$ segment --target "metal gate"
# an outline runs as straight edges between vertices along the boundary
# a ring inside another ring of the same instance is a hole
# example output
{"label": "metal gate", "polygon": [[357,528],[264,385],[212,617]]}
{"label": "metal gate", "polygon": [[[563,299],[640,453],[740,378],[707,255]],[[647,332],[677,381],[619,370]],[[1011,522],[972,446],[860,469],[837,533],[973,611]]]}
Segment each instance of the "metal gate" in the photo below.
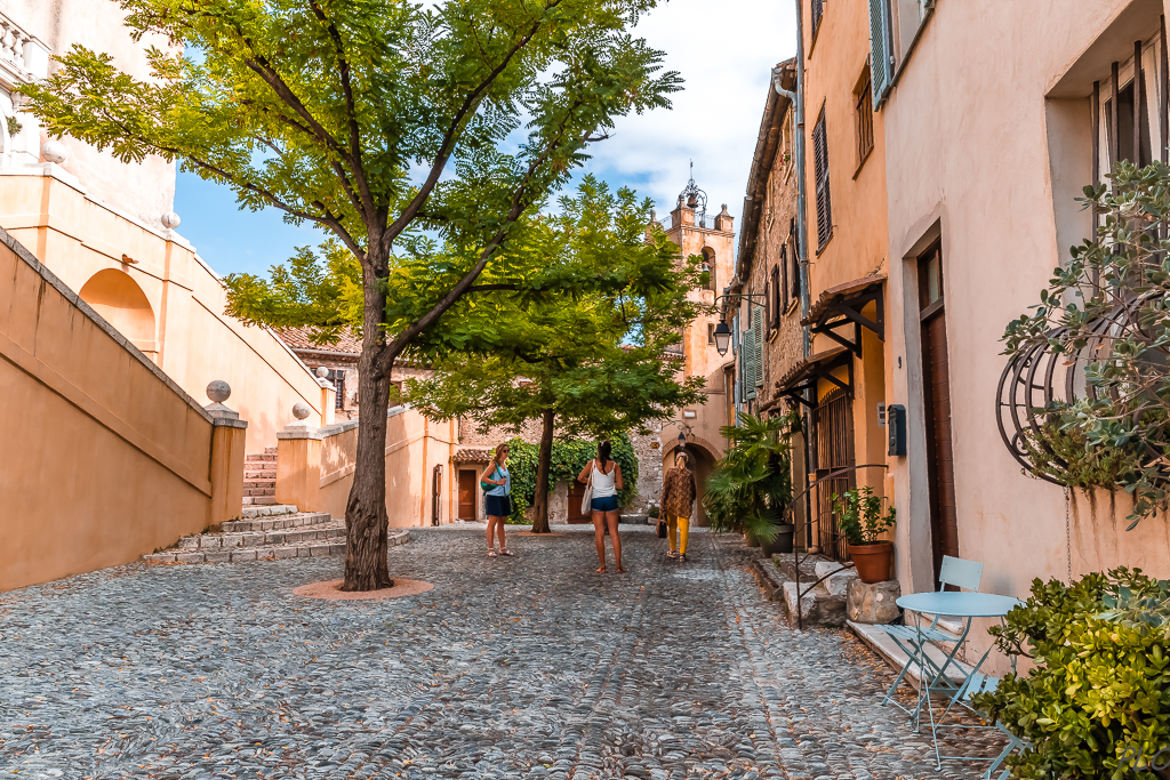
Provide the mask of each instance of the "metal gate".
{"label": "metal gate", "polygon": [[[853,425],[851,399],[843,390],[831,392],[818,406],[814,412],[817,441],[817,479],[839,470],[854,466]],[[822,554],[835,560],[848,560],[847,546],[844,538],[838,530],[832,499],[833,494],[841,494],[855,485],[855,473],[851,470],[843,474],[826,480],[816,488],[817,528],[816,536]]]}

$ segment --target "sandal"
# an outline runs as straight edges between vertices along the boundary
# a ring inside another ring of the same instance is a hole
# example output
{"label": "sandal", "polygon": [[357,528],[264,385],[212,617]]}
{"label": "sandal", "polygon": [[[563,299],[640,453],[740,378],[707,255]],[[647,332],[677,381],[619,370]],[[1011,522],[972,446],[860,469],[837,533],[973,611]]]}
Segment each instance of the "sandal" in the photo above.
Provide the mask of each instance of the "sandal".
{"label": "sandal", "polygon": [[674,560],[678,558],[678,554],[672,550],[666,553],[665,557],[669,559]]}
{"label": "sandal", "polygon": [[499,554],[503,556],[515,557],[511,551],[506,548],[501,548]]}
{"label": "sandal", "polygon": [[687,562],[687,557],[685,553],[680,553],[678,556],[678,560],[681,562]]}
{"label": "sandal", "polygon": [[492,549],[489,549],[487,553],[487,557],[492,558],[497,558],[497,554],[493,547]]}

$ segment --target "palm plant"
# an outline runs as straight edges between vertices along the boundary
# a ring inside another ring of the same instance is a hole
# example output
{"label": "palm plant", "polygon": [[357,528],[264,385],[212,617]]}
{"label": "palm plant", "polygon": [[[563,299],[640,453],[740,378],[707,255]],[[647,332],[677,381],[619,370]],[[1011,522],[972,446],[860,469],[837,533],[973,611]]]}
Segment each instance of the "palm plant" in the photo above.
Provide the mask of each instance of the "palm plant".
{"label": "palm plant", "polygon": [[717,463],[707,482],[704,504],[712,530],[742,532],[763,542],[772,542],[783,523],[793,495],[790,436],[799,431],[800,419],[796,412],[779,417],[763,418],[744,413],[738,414],[738,425],[721,428],[721,434],[733,442],[725,454]]}

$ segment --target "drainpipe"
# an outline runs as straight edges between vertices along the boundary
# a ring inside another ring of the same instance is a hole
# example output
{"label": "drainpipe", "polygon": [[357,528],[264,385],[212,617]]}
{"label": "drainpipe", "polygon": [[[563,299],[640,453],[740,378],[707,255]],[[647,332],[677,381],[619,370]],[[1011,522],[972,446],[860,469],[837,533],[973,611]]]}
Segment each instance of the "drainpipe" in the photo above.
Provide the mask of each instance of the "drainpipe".
{"label": "drainpipe", "polygon": [[[794,132],[797,190],[797,254],[801,285],[800,305],[802,321],[807,316],[810,308],[809,263],[807,251],[805,151],[805,112],[804,99],[805,95],[804,74],[802,0],[795,0],[797,41],[796,66],[796,89],[794,95],[780,86],[779,74],[773,70],[773,84],[778,93],[793,101],[794,111]],[[805,470],[815,470],[816,448],[811,413],[805,412],[806,422],[804,428]],[[802,356],[807,359],[811,352],[811,342],[808,327],[802,327]],[[811,490],[805,493],[806,521],[811,529],[812,511]],[[810,403],[816,400],[812,391],[806,390],[806,398]]]}

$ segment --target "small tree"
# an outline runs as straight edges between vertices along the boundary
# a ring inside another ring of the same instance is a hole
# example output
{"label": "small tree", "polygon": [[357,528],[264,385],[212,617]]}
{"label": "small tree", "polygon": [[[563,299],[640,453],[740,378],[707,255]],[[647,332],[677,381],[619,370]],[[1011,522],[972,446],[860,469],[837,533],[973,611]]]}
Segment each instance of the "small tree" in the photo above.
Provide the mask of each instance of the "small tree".
{"label": "small tree", "polygon": [[[1123,489],[1135,496],[1130,528],[1167,504],[1170,467],[1170,312],[1170,167],[1158,162],[1142,169],[1122,160],[1104,183],[1085,188],[1082,202],[1101,218],[1095,236],[1072,248],[1069,262],[1055,269],[1048,287],[1040,292],[1040,303],[1009,324],[1003,337],[1006,353],[1017,359],[1033,359],[1038,348],[1062,358],[1074,396],[1028,412],[1041,422],[1022,431],[1024,449],[1034,463],[1034,470],[1069,487]],[[1034,381],[1053,381],[1038,374]]]}
{"label": "small tree", "polygon": [[344,261],[326,247],[328,266],[304,252],[269,284],[250,276],[232,280],[231,313],[253,323],[360,330],[359,388],[362,404],[354,480],[346,508],[347,536],[344,591],[388,587],[384,449],[391,369],[403,351],[474,287],[479,276],[514,238],[513,227],[585,160],[587,145],[602,138],[618,116],[669,105],[666,96],[677,88],[677,74],[660,72],[661,54],[626,32],[655,0],[448,0],[438,3],[337,0],[119,0],[132,35],[168,42],[168,49],[149,48],[152,79],[139,81],[118,70],[112,57],[75,45],[46,82],[22,87],[30,108],[53,134],[69,134],[132,162],[153,154],[177,161],[183,168],[233,188],[243,208],[277,207],[292,223],[311,222],[329,231],[352,256]]}
{"label": "small tree", "polygon": [[[563,198],[559,214],[537,220],[525,248],[534,254],[533,261],[521,264],[537,270],[526,277],[493,283],[485,276],[484,286],[494,288],[496,296],[453,308],[439,328],[418,342],[415,349],[436,370],[432,378],[408,381],[407,397],[418,409],[435,418],[469,417],[483,428],[502,426],[518,433],[528,421],[541,419],[542,426],[534,504],[534,532],[548,532],[548,502],[554,434],[602,436],[641,428],[648,420],[669,418],[679,406],[702,401],[702,377],[680,378],[681,361],[665,352],[700,309],[687,295],[702,281],[698,258],[680,262],[677,249],[658,228],[646,234],[650,205],[625,188],[616,192],[587,176],[574,196]],[[564,287],[583,292],[567,299],[551,296],[548,291]]]}

